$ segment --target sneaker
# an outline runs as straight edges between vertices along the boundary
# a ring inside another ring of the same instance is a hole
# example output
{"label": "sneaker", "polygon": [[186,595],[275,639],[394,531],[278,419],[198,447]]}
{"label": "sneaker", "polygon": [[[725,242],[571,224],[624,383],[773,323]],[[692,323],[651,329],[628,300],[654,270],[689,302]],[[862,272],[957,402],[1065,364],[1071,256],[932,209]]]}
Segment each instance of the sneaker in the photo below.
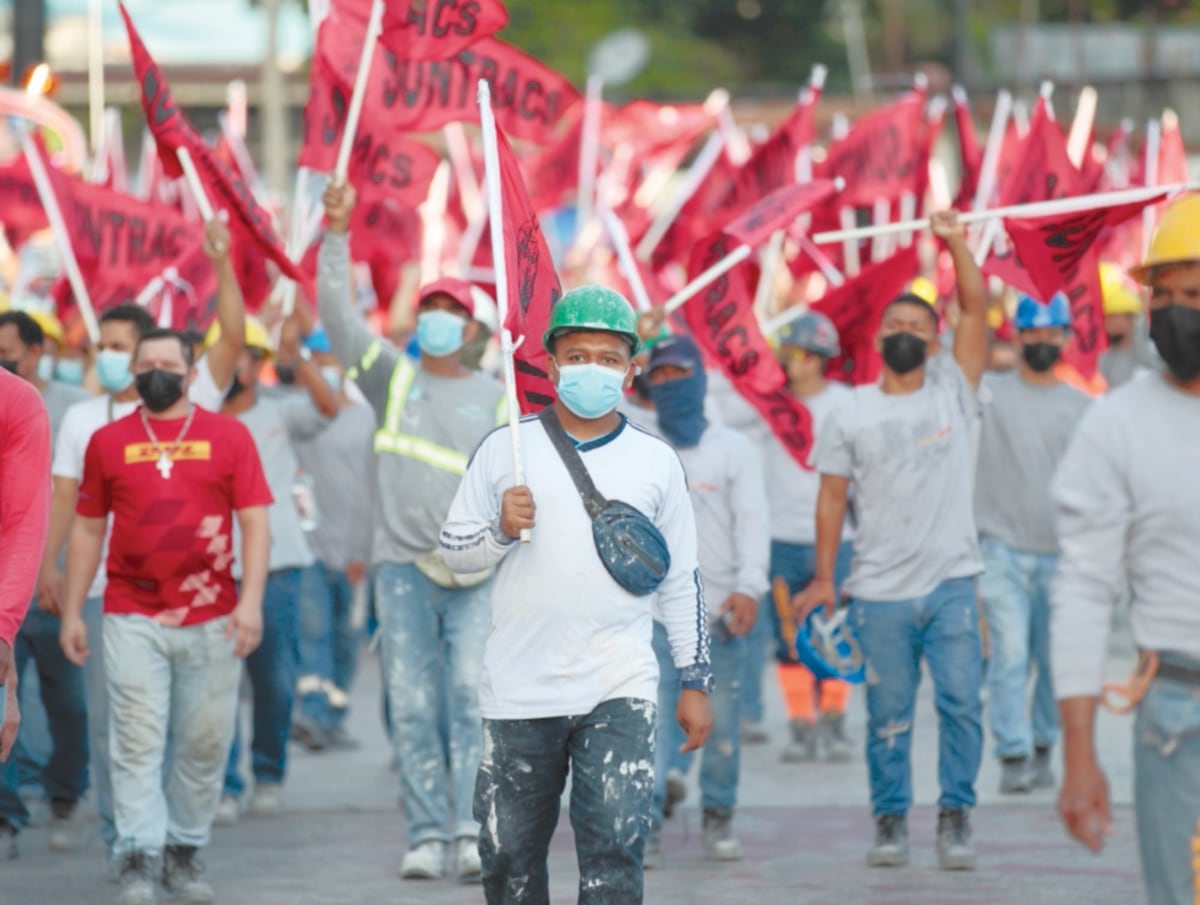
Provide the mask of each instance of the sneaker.
{"label": "sneaker", "polygon": [[337,725],[327,731],[326,736],[330,750],[336,750],[346,751],[359,750],[362,744],[356,739],[350,735],[342,725]]}
{"label": "sneaker", "polygon": [[664,819],[671,817],[676,806],[684,801],[687,796],[687,788],[683,774],[678,769],[670,769],[667,773],[665,783],[666,787],[663,808],[663,815]]}
{"label": "sneaker", "polygon": [[647,838],[644,850],[643,865],[643,870],[660,870],[665,869],[666,865],[660,830],[654,827]]}
{"label": "sneaker", "polygon": [[876,817],[876,832],[875,841],[867,855],[867,864],[871,867],[899,867],[907,865],[909,855],[906,816],[902,814],[883,814]]}
{"label": "sneaker", "polygon": [[976,855],[971,843],[971,832],[968,815],[965,810],[954,810],[944,809],[939,812],[937,835],[937,850],[940,869],[947,871],[965,871],[974,870],[976,865]]}
{"label": "sneaker", "polygon": [[760,745],[769,742],[769,736],[764,730],[760,721],[743,720],[741,726],[741,739],[744,744],[751,745]]}
{"label": "sneaker", "polygon": [[408,851],[404,856],[401,867],[401,877],[405,879],[439,879],[445,876],[446,868],[446,843],[438,841],[427,841]]}
{"label": "sneaker", "polygon": [[72,800],[60,799],[52,799],[50,803],[50,819],[48,825],[48,846],[52,852],[68,852],[74,850],[76,843],[76,832],[73,817],[77,802]]}
{"label": "sneaker", "polygon": [[135,851],[124,854],[119,860],[118,895],[118,905],[155,905],[156,900],[157,868],[157,859],[148,853],[141,851]]}
{"label": "sneaker", "polygon": [[1032,779],[1029,769],[1028,758],[1023,757],[1007,757],[1001,759],[1001,775],[999,790],[1000,794],[1021,794],[1028,793],[1032,787]]}
{"label": "sneaker", "polygon": [[238,823],[240,815],[240,803],[238,798],[227,794],[223,794],[216,810],[213,821],[213,826],[231,826]]}
{"label": "sneaker", "polygon": [[17,838],[19,834],[19,829],[4,819],[0,817],[0,862],[17,860],[19,856],[17,844]]}
{"label": "sneaker", "polygon": [[801,717],[790,722],[791,741],[782,752],[781,759],[783,763],[803,763],[815,760],[817,751],[817,737],[814,725]]}
{"label": "sneaker", "polygon": [[743,856],[743,850],[732,829],[733,811],[727,808],[714,808],[703,811],[703,840],[706,858],[715,861],[740,861]]}
{"label": "sneaker", "polygon": [[849,762],[853,756],[850,741],[846,734],[844,725],[845,717],[843,713],[828,712],[822,715],[818,727],[826,759],[833,763],[842,763]]}
{"label": "sneaker", "polygon": [[307,717],[301,716],[293,721],[291,729],[291,740],[300,744],[311,753],[318,753],[329,747],[329,740],[326,732],[316,725],[316,723]]}
{"label": "sneaker", "polygon": [[1046,746],[1035,746],[1031,770],[1031,785],[1033,789],[1052,789],[1057,785],[1053,769],[1052,747]]}
{"label": "sneaker", "polygon": [[458,844],[456,870],[458,879],[463,882],[481,882],[482,867],[477,838],[473,837],[460,837]]}
{"label": "sneaker", "polygon": [[277,783],[259,783],[255,785],[249,811],[253,817],[271,817],[277,815],[282,809],[282,786]]}
{"label": "sneaker", "polygon": [[211,886],[198,878],[205,868],[196,857],[196,846],[167,845],[165,849],[162,877],[163,890],[175,900],[186,905],[206,905],[215,901],[215,895]]}

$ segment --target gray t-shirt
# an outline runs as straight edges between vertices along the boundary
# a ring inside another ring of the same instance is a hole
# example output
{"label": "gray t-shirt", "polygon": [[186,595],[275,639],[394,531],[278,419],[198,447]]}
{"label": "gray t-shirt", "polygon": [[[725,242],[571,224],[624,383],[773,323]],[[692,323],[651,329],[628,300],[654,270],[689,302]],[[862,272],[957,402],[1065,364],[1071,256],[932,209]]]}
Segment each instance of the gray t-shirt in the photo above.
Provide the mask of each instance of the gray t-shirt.
{"label": "gray t-shirt", "polygon": [[59,430],[68,409],[76,403],[92,398],[88,392],[78,387],[53,380],[47,382],[41,393],[49,415],[52,447],[57,441]]}
{"label": "gray t-shirt", "polygon": [[1050,483],[1077,424],[1091,401],[1085,394],[1061,382],[1047,388],[1030,384],[1015,372],[985,374],[980,395],[991,398],[983,406],[982,434],[975,491],[975,517],[980,536],[992,538],[1016,550],[1049,555],[1057,551]]}
{"label": "gray t-shirt", "polygon": [[856,598],[874,601],[898,601],[926,596],[945,580],[982,573],[972,510],[970,426],[978,414],[978,399],[953,357],[947,351],[927,363],[924,386],[914,394],[885,394],[878,385],[860,386],[827,416],[818,444],[819,472],[850,478],[857,516],[854,558],[846,590]]}
{"label": "gray t-shirt", "polygon": [[373,451],[373,435],[376,423],[373,411],[366,403],[354,403],[340,410],[327,429],[310,439],[299,442],[295,449],[301,466],[312,479],[317,512],[317,525],[308,535],[309,544],[316,558],[329,568],[340,571],[353,561],[365,562],[369,559],[375,479],[375,455]]}
{"label": "gray t-shirt", "polygon": [[[293,491],[299,465],[295,452],[295,443],[314,437],[331,423],[319,411],[307,395],[271,396],[260,394],[255,405],[237,416],[253,435],[274,502],[268,509],[271,540],[269,571],[293,568],[302,568],[313,564],[313,557],[301,525]],[[234,546],[237,556],[234,566],[234,578],[241,578],[241,538],[235,522]]]}

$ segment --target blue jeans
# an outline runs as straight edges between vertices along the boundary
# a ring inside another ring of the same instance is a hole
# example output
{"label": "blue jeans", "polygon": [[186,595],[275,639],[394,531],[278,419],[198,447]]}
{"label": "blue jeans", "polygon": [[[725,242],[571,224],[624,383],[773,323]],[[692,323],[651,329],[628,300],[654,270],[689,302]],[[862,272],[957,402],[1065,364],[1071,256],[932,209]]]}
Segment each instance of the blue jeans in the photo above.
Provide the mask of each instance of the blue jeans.
{"label": "blue jeans", "polygon": [[[1058,559],[1057,555],[1020,552],[990,538],[980,538],[980,549],[986,572],[980,579],[979,591],[984,603],[990,638],[987,680],[989,693],[989,721],[995,741],[995,755],[1001,758],[1029,756],[1034,746],[1053,747],[1059,739],[1059,722],[1049,662],[1049,594]],[[1031,721],[1026,711],[1027,687],[1031,667],[1037,665]]]}
{"label": "blue jeans", "polygon": [[[740,683],[746,648],[744,636],[721,641],[713,637],[710,646],[710,660],[715,686],[710,699],[713,717],[712,733],[703,751],[700,780],[702,810],[736,808],[740,757]],[[666,631],[660,623],[654,622],[653,643],[660,670],[654,792],[653,822],[656,827],[662,823],[667,771],[674,769],[686,774],[691,764],[694,753],[680,754],[679,749],[687,739],[675,717],[680,691],[680,674],[674,663]]]}
{"label": "blue jeans", "polygon": [[[1192,905],[1200,878],[1194,855],[1200,817],[1200,688],[1159,678],[1152,683],[1136,714],[1134,745],[1134,793],[1140,856],[1149,905]],[[1200,670],[1200,662],[1163,652],[1160,659],[1194,670]]]}
{"label": "blue jeans", "polygon": [[921,657],[926,659],[935,687],[935,705],[939,720],[939,808],[960,810],[974,806],[976,800],[974,788],[982,753],[982,648],[974,579],[964,578],[945,580],[926,597],[896,601],[852,601],[850,614],[867,662],[866,697],[868,713],[867,749],[873,814],[905,814],[912,802],[910,750]]}
{"label": "blue jeans", "polygon": [[580,875],[578,905],[639,905],[643,900],[643,853],[651,822],[656,709],[652,701],[616,699],[601,703],[588,715],[527,720],[483,720],[484,752],[475,789],[474,812],[482,827],[479,843],[484,891],[487,905],[545,905],[549,904],[547,854],[558,821],[561,797],[568,772],[573,771],[570,811]]}
{"label": "blue jeans", "polygon": [[321,730],[331,730],[343,722],[348,712],[344,700],[333,701],[347,693],[354,675],[362,639],[350,626],[354,589],[344,571],[334,570],[318,562],[302,573],[299,612],[299,685],[301,714]]}
{"label": "blue jeans", "polygon": [[[39,609],[35,602],[30,608],[16,638],[14,646],[14,665],[19,676],[30,662],[36,669],[52,742],[51,754],[41,773],[42,785],[48,799],[75,802],[84,794],[88,787],[88,739],[86,697],[83,670],[66,659],[59,644],[60,619]],[[19,794],[18,766],[15,758],[10,758],[0,777],[0,818],[17,828],[27,825],[29,814]]]}
{"label": "blue jeans", "polygon": [[[794,653],[786,651],[782,638],[781,628],[772,593],[770,589],[759,605],[754,625],[746,637],[747,646],[741,682],[741,712],[743,717],[753,722],[760,722],[763,717],[762,685],[768,647],[774,650],[775,658],[782,663],[791,660]],[[776,576],[784,577],[793,596],[805,587],[816,574],[815,545],[804,545],[772,540],[769,573],[773,581]],[[842,542],[839,547],[835,564],[835,583],[839,588],[848,574],[853,556],[853,545],[849,542]]]}
{"label": "blue jeans", "polygon": [[89,640],[89,655],[84,666],[88,719],[89,763],[91,786],[95,793],[103,839],[110,852],[117,839],[112,793],[111,764],[109,749],[109,706],[104,659],[102,597],[87,598],[83,613]]}
{"label": "blue jeans", "polygon": [[479,833],[470,805],[482,751],[478,691],[483,652],[489,628],[490,581],[470,589],[445,589],[433,583],[413,565],[383,564],[375,575],[376,602],[382,630],[382,648],[394,748],[397,756],[409,847],[428,841],[448,841],[453,837],[474,837]]}
{"label": "blue jeans", "polygon": [[[297,670],[297,614],[301,569],[279,569],[269,574],[263,597],[263,632],[261,644],[244,660],[253,691],[253,701],[251,757],[253,775],[257,784],[282,784],[286,770],[287,744],[289,740]],[[240,798],[246,787],[239,770],[241,742],[240,720],[236,720],[234,734],[227,762],[224,790],[226,795]]]}

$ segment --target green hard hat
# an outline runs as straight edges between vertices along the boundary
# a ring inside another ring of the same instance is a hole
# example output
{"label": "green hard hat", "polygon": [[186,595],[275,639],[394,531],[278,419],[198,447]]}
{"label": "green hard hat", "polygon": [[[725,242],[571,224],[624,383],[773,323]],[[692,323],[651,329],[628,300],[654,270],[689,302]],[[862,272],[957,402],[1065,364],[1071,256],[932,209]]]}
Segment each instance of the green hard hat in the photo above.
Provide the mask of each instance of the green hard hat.
{"label": "green hard hat", "polygon": [[569,291],[560,298],[551,311],[549,325],[543,337],[543,343],[547,351],[553,353],[554,340],[561,332],[600,331],[615,333],[628,340],[631,346],[631,353],[636,354],[640,342],[637,328],[638,318],[631,304],[620,294],[609,288],[593,284],[578,287]]}

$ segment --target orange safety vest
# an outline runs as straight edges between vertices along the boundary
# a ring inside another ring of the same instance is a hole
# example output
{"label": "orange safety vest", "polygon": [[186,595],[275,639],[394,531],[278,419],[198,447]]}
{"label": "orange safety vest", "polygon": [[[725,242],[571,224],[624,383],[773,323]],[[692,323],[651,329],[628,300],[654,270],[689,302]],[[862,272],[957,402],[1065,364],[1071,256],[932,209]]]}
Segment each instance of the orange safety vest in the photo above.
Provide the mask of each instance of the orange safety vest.
{"label": "orange safety vest", "polygon": [[1104,395],[1109,388],[1106,380],[1098,369],[1090,379],[1084,377],[1074,366],[1061,361],[1054,366],[1054,373],[1057,378],[1068,385],[1094,398]]}

